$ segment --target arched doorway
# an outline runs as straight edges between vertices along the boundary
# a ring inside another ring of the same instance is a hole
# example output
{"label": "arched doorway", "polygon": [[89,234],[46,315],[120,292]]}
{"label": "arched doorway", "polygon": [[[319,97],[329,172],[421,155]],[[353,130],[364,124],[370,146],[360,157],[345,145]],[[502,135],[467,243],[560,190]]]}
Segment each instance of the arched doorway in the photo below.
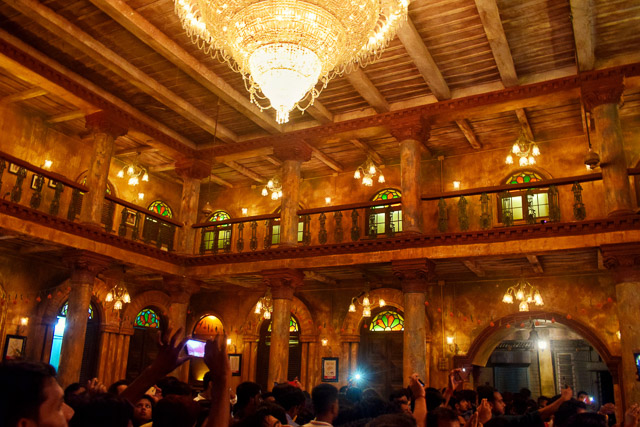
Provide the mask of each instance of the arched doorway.
{"label": "arched doorway", "polygon": [[384,397],[388,396],[393,389],[403,388],[403,344],[404,316],[398,309],[391,306],[385,306],[374,311],[370,320],[365,318],[362,324],[362,330],[358,358],[358,372],[362,379],[361,387],[366,388],[374,388]]}
{"label": "arched doorway", "polygon": [[[82,384],[96,376],[98,359],[100,328],[100,317],[95,305],[91,301],[88,312],[88,318],[85,337],[82,361],[79,382]],[[62,345],[66,323],[66,319],[68,307],[68,301],[65,302],[57,313],[57,320],[54,331],[49,362],[56,370],[58,370]]]}
{"label": "arched doorway", "polygon": [[[256,382],[265,390],[269,389],[274,385],[268,385],[269,353],[272,321],[263,321],[261,325],[257,357]],[[289,329],[290,334],[289,339],[289,358],[287,378],[289,380],[301,377],[301,365],[302,347],[300,341],[300,327],[297,318],[292,314],[290,318]]]}
{"label": "arched doorway", "polygon": [[[212,314],[204,314],[196,323],[192,331],[192,337],[198,340],[205,341],[214,339],[216,335],[223,333],[224,327],[220,318]],[[209,369],[202,358],[195,358],[190,361],[189,368],[189,384],[200,384],[204,376]]]}
{"label": "arched doorway", "polygon": [[134,332],[130,341],[128,358],[127,363],[126,379],[131,381],[137,377],[156,358],[158,349],[158,332],[161,327],[162,320],[159,314],[159,310],[153,307],[146,307],[139,311],[134,320],[133,325]]}

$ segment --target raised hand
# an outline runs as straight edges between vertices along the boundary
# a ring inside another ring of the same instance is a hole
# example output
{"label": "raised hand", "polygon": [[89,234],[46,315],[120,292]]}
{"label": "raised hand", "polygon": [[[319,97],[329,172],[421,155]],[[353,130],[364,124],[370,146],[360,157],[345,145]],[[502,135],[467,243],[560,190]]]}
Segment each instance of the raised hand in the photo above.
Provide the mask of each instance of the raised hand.
{"label": "raised hand", "polygon": [[183,333],[183,327],[174,332],[172,328],[167,328],[165,331],[158,334],[158,351],[156,359],[153,362],[150,367],[154,373],[163,376],[167,375],[189,359],[189,356],[180,357],[180,352],[189,338],[185,337],[179,340],[179,338]]}
{"label": "raised hand", "polygon": [[567,386],[567,387],[561,390],[561,395],[560,400],[565,401],[566,401],[570,400],[573,396],[573,392],[571,388]]}
{"label": "raised hand", "polygon": [[409,387],[412,393],[413,398],[416,399],[420,397],[425,397],[425,392],[424,387],[420,384],[419,379],[419,377],[417,373],[415,373],[410,376],[410,382]]}
{"label": "raised hand", "polygon": [[211,373],[212,380],[226,379],[230,374],[231,370],[228,357],[226,341],[227,342],[226,334],[217,334],[213,340],[208,340],[205,346],[205,350],[204,361]]}
{"label": "raised hand", "polygon": [[89,394],[93,394],[106,393],[107,389],[105,385],[98,380],[97,378],[93,378],[93,379],[87,381],[87,384],[86,389]]}
{"label": "raised hand", "polygon": [[640,407],[637,403],[630,406],[625,414],[624,427],[638,427],[638,422],[640,418]]}
{"label": "raised hand", "polygon": [[483,424],[487,422],[491,419],[492,415],[492,413],[491,406],[487,400],[488,399],[482,399],[481,403],[479,406],[477,411],[478,415],[478,421]]}

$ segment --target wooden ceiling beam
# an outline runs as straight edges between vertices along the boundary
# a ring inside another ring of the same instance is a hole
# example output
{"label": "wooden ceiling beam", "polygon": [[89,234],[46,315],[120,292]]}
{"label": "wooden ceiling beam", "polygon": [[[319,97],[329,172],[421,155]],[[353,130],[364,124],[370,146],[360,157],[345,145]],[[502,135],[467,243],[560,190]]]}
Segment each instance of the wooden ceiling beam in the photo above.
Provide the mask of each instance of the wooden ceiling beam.
{"label": "wooden ceiling beam", "polygon": [[258,289],[258,287],[252,284],[235,278],[227,277],[216,277],[215,279],[232,285],[244,288],[254,289]]}
{"label": "wooden ceiling beam", "polygon": [[456,123],[462,132],[469,143],[474,149],[478,150],[482,148],[482,144],[478,140],[468,120],[462,119],[460,120],[456,120]]}
{"label": "wooden ceiling beam", "polygon": [[496,0],[475,0],[475,3],[497,66],[502,81],[505,87],[509,87],[518,85],[518,79],[513,60],[501,20]]}
{"label": "wooden ceiling beam", "polygon": [[570,0],[571,14],[578,66],[580,71],[585,71],[592,70],[595,65],[595,37],[593,0]]}
{"label": "wooden ceiling beam", "polygon": [[260,175],[246,167],[234,161],[228,161],[223,164],[229,167],[246,176],[261,184],[265,183],[266,179]]}
{"label": "wooden ceiling beam", "polygon": [[366,143],[358,139],[354,138],[349,140],[352,144],[363,151],[369,156],[371,157],[373,161],[380,165],[384,164],[384,159],[370,146]]}
{"label": "wooden ceiling beam", "polygon": [[52,124],[64,122],[74,120],[85,117],[84,111],[78,110],[77,111],[73,111],[65,113],[58,114],[50,117],[46,120],[47,123]]}
{"label": "wooden ceiling beam", "polygon": [[535,273],[539,274],[543,274],[544,272],[543,268],[537,256],[535,255],[527,255],[527,258],[531,266]]}
{"label": "wooden ceiling beam", "polygon": [[319,282],[328,284],[333,285],[335,286],[337,283],[336,279],[334,279],[328,276],[313,271],[307,270],[306,270],[302,273],[304,273],[304,278],[307,280],[313,280]]}
{"label": "wooden ceiling beam", "polygon": [[282,166],[282,161],[281,161],[273,156],[271,155],[265,155],[260,157],[278,167]]}
{"label": "wooden ceiling beam", "polygon": [[36,0],[5,0],[8,4],[32,20],[55,34],[63,40],[81,51],[122,78],[127,80],[145,93],[151,96],[183,117],[212,134],[216,133],[220,138],[228,142],[234,142],[238,139],[236,134],[220,124],[216,125],[215,120],[173,92],[95,39],[75,25]]}
{"label": "wooden ceiling beam", "polygon": [[259,108],[252,104],[247,93],[240,93],[212,71],[210,67],[199,61],[179,45],[132,8],[124,0],[90,0],[93,4],[104,12],[142,41],[175,65],[188,75],[232,107],[269,133],[281,133],[281,127],[269,116],[261,112]]}
{"label": "wooden ceiling beam", "polygon": [[175,168],[175,163],[173,162],[168,162],[170,163],[166,163],[149,167],[149,172],[153,172],[155,173],[160,172],[164,172],[172,170],[176,169]]}
{"label": "wooden ceiling beam", "polygon": [[313,104],[314,105],[309,106],[305,111],[315,119],[321,124],[333,123],[334,119],[334,115],[316,99]]}
{"label": "wooden ceiling beam", "polygon": [[138,146],[140,147],[128,148],[115,151],[114,156],[125,156],[143,153],[146,152],[155,152],[159,150],[155,147],[149,146]]}
{"label": "wooden ceiling beam", "polygon": [[520,123],[523,131],[524,131],[525,135],[530,141],[534,141],[534,137],[532,129],[530,125],[524,108],[516,108],[515,112]]}
{"label": "wooden ceiling beam", "polygon": [[360,67],[358,67],[345,76],[354,88],[374,109],[378,113],[382,113],[390,111],[390,107],[387,101],[384,97],[371,81]]}
{"label": "wooden ceiling beam", "polygon": [[485,270],[480,267],[477,263],[477,262],[467,259],[466,260],[462,260],[462,262],[465,266],[466,267],[478,277],[484,277],[487,275],[486,274]]}
{"label": "wooden ceiling beam", "polygon": [[[220,178],[213,174],[211,174],[210,177],[211,182],[213,182],[219,185],[223,186],[227,188],[233,188],[232,184]],[[205,178],[206,179],[202,181],[204,182],[210,178]]]}
{"label": "wooden ceiling beam", "polygon": [[342,165],[327,155],[317,148],[310,145],[312,151],[312,155],[327,166],[337,172],[342,172],[344,169]]}
{"label": "wooden ceiling beam", "polygon": [[428,85],[431,91],[438,100],[450,99],[451,95],[450,90],[443,76],[424,43],[422,38],[409,17],[406,22],[398,29],[398,36],[403,45]]}
{"label": "wooden ceiling beam", "polygon": [[29,89],[10,95],[6,96],[0,99],[0,104],[7,104],[26,100],[42,96],[47,94],[47,91],[38,87],[33,88]]}

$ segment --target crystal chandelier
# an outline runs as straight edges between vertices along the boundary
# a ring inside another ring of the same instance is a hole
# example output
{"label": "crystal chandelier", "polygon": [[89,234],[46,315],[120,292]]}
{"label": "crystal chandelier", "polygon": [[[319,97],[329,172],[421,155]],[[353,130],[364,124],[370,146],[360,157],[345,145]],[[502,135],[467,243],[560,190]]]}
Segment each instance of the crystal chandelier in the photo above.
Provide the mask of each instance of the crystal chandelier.
{"label": "crystal chandelier", "polygon": [[[519,158],[519,166],[522,167],[528,166],[536,164],[535,156],[536,157],[540,155],[540,151],[536,143],[528,139],[522,131],[513,146],[511,152]],[[514,163],[514,159],[511,153],[505,158],[505,163],[510,165]]]}
{"label": "crystal chandelier", "polygon": [[271,319],[271,314],[273,310],[273,303],[270,290],[267,290],[266,294],[261,298],[257,302],[253,313],[261,315],[266,320]]}
{"label": "crystal chandelier", "polygon": [[124,284],[120,284],[118,283],[109,291],[105,299],[106,302],[114,302],[113,308],[116,310],[120,310],[123,308],[123,304],[127,304],[131,302],[130,296]]}
{"label": "crystal chandelier", "polygon": [[520,301],[519,306],[519,311],[524,312],[529,311],[529,305],[533,303],[537,306],[542,306],[544,303],[539,290],[532,285],[527,281],[522,278],[515,285],[508,288],[503,297],[502,302],[508,304],[513,304],[515,299],[516,300]]}
{"label": "crystal chandelier", "polygon": [[378,173],[378,183],[385,183],[385,178],[380,168],[375,165],[371,158],[367,158],[365,162],[357,168],[354,174],[354,178],[358,180],[362,178],[362,184],[369,187],[373,185],[373,179]]}
{"label": "crystal chandelier", "polygon": [[138,162],[137,156],[133,163],[124,164],[126,165],[117,173],[117,178],[124,178],[125,174],[128,179],[128,185],[133,186],[137,186],[141,179],[144,183],[149,181],[148,171],[142,166]]}
{"label": "crystal chandelier", "polygon": [[192,41],[205,52],[229,64],[232,69],[242,75],[251,100],[262,110],[269,108],[275,109],[277,123],[286,123],[289,119],[289,112],[295,108],[303,111],[311,105],[331,78],[351,70],[359,64],[363,66],[375,59],[394,36],[400,24],[406,20],[409,0],[356,0],[352,1],[318,0],[311,2],[296,0],[175,0],[175,10]]}
{"label": "crystal chandelier", "polygon": [[268,181],[266,185],[262,188],[262,196],[266,196],[271,195],[271,200],[277,200],[282,197],[282,184],[278,176],[276,176]]}
{"label": "crystal chandelier", "polygon": [[[348,311],[351,312],[356,312],[356,304],[363,306],[363,310],[362,317],[371,317],[371,313],[372,301],[369,295],[369,291],[365,291],[356,297],[352,298]],[[379,298],[377,303],[380,307],[384,307],[386,304],[385,299]]]}

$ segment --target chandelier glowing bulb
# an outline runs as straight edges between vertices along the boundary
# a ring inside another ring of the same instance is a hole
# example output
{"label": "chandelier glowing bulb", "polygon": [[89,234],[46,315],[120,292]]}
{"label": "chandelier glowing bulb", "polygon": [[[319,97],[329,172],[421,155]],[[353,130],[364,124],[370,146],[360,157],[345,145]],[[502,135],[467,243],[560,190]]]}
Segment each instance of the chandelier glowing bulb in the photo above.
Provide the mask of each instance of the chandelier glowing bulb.
{"label": "chandelier glowing bulb", "polygon": [[378,183],[385,183],[385,178],[381,171],[379,167],[378,168],[370,157],[365,162],[357,168],[354,174],[354,179],[358,180],[362,179],[362,184],[369,187],[373,185],[373,178],[378,174]]}
{"label": "chandelier glowing bulb", "polygon": [[105,302],[114,302],[113,308],[116,310],[120,310],[123,308],[123,304],[130,304],[131,300],[129,293],[124,285],[117,284],[108,292],[105,298]]}
{"label": "chandelier glowing bulb", "polygon": [[[371,317],[371,313],[372,303],[368,291],[365,291],[358,296],[353,298],[352,299],[348,309],[349,312],[356,312],[356,304],[363,305],[363,310],[362,317]],[[377,303],[379,307],[383,307],[387,304],[383,298],[379,298]]]}
{"label": "chandelier glowing bulb", "polygon": [[268,181],[266,185],[263,188],[261,192],[262,196],[269,196],[270,194],[272,200],[277,200],[281,198],[283,194],[282,191],[282,184],[279,177],[276,176]]}
{"label": "chandelier glowing bulb", "polygon": [[532,303],[539,307],[545,304],[538,289],[536,288],[527,281],[521,278],[514,286],[509,287],[502,298],[502,302],[508,304],[513,304],[516,300],[520,301],[518,307],[521,312],[529,311],[529,307]]}
{"label": "chandelier glowing bulb", "polygon": [[273,302],[270,290],[267,290],[264,296],[260,298],[256,304],[254,311],[255,314],[262,315],[263,319],[267,320],[271,319],[271,314],[273,310]]}
{"label": "chandelier glowing bulb", "polygon": [[135,186],[139,185],[140,181],[147,182],[149,181],[148,171],[143,167],[139,164],[137,158],[133,163],[127,164],[117,173],[117,178],[123,178],[128,177],[127,183],[131,186]]}
{"label": "chandelier glowing bulb", "polygon": [[251,101],[261,109],[272,108],[276,110],[276,122],[288,123],[290,111],[296,108],[303,111],[311,105],[331,79],[360,65],[366,65],[380,55],[399,27],[406,19],[409,0],[316,0],[312,2],[297,0],[175,0],[175,10],[192,41],[206,53],[228,63],[232,69],[242,75]]}
{"label": "chandelier glowing bulb", "polygon": [[505,162],[506,164],[510,165],[514,163],[514,158],[512,154],[519,158],[518,163],[520,167],[533,166],[531,165],[537,164],[535,158],[540,155],[540,150],[536,143],[528,139],[522,131],[512,147],[511,153],[506,157]]}

